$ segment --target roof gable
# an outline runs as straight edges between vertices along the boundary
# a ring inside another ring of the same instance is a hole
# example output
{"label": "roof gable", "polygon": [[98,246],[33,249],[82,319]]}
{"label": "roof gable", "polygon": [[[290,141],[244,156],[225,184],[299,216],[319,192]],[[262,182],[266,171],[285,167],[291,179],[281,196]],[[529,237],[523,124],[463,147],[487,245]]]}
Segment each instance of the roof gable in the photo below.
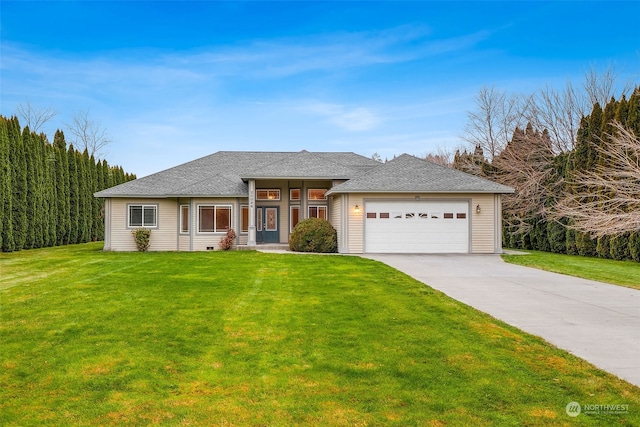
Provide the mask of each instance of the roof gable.
{"label": "roof gable", "polygon": [[407,154],[404,154],[377,167],[331,189],[327,194],[362,192],[409,192],[442,193],[453,192],[460,193],[467,192],[512,193],[513,189],[483,178],[426,161]]}
{"label": "roof gable", "polygon": [[347,179],[352,177],[360,171],[353,168],[337,162],[328,156],[324,156],[304,150],[281,158],[267,165],[263,165],[253,171],[249,171],[242,176],[244,178],[291,178],[306,179],[310,178],[329,179]]}

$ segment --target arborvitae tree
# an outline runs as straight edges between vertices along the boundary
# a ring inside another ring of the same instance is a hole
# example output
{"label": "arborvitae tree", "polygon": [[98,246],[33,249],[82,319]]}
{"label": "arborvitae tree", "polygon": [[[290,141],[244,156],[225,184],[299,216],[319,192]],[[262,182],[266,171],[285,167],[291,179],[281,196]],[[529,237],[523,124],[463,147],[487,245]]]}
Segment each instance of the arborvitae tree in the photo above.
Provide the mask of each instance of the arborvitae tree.
{"label": "arborvitae tree", "polygon": [[36,247],[36,233],[42,231],[36,229],[39,228],[40,219],[37,214],[38,210],[38,182],[37,177],[38,173],[37,169],[36,152],[35,144],[33,140],[32,135],[28,127],[24,127],[22,134],[22,140],[25,148],[26,168],[27,190],[26,197],[27,215],[26,213],[27,223],[25,232],[26,236],[23,249],[31,249]]}
{"label": "arborvitae tree", "polygon": [[11,181],[11,169],[9,161],[9,152],[10,148],[8,130],[8,121],[4,117],[0,117],[0,250],[7,252],[13,251],[14,244],[13,235],[12,204]]}
{"label": "arborvitae tree", "polygon": [[69,182],[67,154],[67,148],[63,133],[59,130],[55,132],[53,147],[55,152],[56,182],[56,191],[57,195],[56,199],[57,207],[56,234],[56,244],[59,245],[67,244],[69,241],[70,212],[69,197]]}
{"label": "arborvitae tree", "polygon": [[92,208],[92,213],[90,219],[92,220],[90,241],[95,241],[99,240],[100,224],[102,221],[100,217],[100,199],[93,197],[93,193],[97,192],[99,187],[98,180],[98,168],[93,155],[91,155],[88,164],[89,168],[91,185],[89,189],[89,195]]}
{"label": "arborvitae tree", "polygon": [[597,239],[596,250],[598,257],[603,258],[610,258],[610,241],[611,237],[609,236],[602,236]]}
{"label": "arborvitae tree", "polygon": [[599,103],[595,103],[593,107],[591,115],[589,117],[589,157],[587,160],[586,169],[592,170],[597,161],[598,155],[596,147],[600,145],[602,132],[603,111]]}
{"label": "arborvitae tree", "polygon": [[611,237],[610,244],[610,258],[617,260],[626,260],[631,258],[629,243],[631,233],[627,232],[622,234]]}
{"label": "arborvitae tree", "polygon": [[86,148],[80,156],[81,171],[79,177],[79,185],[81,196],[81,205],[82,213],[80,219],[81,238],[80,242],[85,243],[90,241],[93,222],[91,218],[93,203],[93,197],[91,191],[91,178],[89,162],[89,156]]}
{"label": "arborvitae tree", "polygon": [[80,204],[80,196],[78,178],[78,163],[77,156],[72,144],[70,144],[67,153],[69,185],[69,224],[68,243],[73,244],[79,242],[79,226]]}
{"label": "arborvitae tree", "polygon": [[12,117],[9,122],[8,130],[9,138],[9,161],[12,174],[11,184],[12,198],[12,210],[13,232],[14,244],[12,250],[19,250],[23,248],[26,240],[27,220],[27,162],[21,132],[20,125],[17,117]]}
{"label": "arborvitae tree", "polygon": [[44,148],[45,154],[45,185],[46,189],[45,194],[45,202],[48,220],[47,225],[48,234],[46,235],[45,244],[47,247],[56,245],[57,239],[57,234],[58,202],[57,204],[58,193],[56,184],[57,180],[56,155],[53,146],[46,141],[46,138],[43,133],[42,137],[45,142]]}

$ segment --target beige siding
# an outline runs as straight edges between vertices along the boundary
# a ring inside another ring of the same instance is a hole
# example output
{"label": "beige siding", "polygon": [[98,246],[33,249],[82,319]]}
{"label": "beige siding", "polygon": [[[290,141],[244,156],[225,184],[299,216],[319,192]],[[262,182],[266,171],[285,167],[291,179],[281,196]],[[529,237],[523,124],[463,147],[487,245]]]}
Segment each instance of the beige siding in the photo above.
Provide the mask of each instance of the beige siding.
{"label": "beige siding", "polygon": [[178,238],[178,245],[179,243],[178,250],[181,251],[190,251],[190,236],[187,234],[180,234]]}
{"label": "beige siding", "polygon": [[[364,249],[364,225],[363,221],[365,213],[364,207],[367,200],[383,199],[388,200],[416,200],[416,196],[423,200],[465,200],[470,202],[471,236],[471,253],[496,253],[496,247],[500,247],[500,242],[496,242],[495,238],[499,234],[496,229],[495,207],[496,203],[494,194],[412,194],[384,193],[382,194],[348,194],[348,201],[348,253],[362,253]],[[356,203],[360,208],[360,214],[355,214],[355,208]],[[476,213],[476,205],[480,205],[480,214]]]}
{"label": "beige siding", "polygon": [[[471,209],[472,227],[472,253],[494,253],[496,244],[495,239],[495,206],[493,194],[481,194],[479,195],[474,195],[472,199]],[[481,212],[478,214],[475,209],[479,204]]]}
{"label": "beige siding", "polygon": [[332,225],[337,232],[337,236],[338,246],[340,249],[343,236],[343,232],[341,228],[342,224],[341,218],[342,212],[340,208],[341,198],[340,194],[335,196],[331,196],[329,202],[329,220]]}
{"label": "beige siding", "polygon": [[111,231],[110,246],[110,250],[117,251],[137,251],[132,233],[132,228],[127,227],[127,217],[128,205],[133,204],[154,204],[158,206],[158,227],[151,229],[150,247],[149,251],[174,251],[178,249],[177,235],[178,217],[178,202],[174,199],[134,199],[112,198],[109,204],[109,214],[107,219],[109,222]]}
{"label": "beige siding", "polygon": [[[364,203],[362,194],[349,194],[347,199],[348,213],[348,226],[347,230],[348,238],[348,253],[364,253]],[[359,208],[359,213],[355,213],[355,207],[357,204]]]}
{"label": "beige siding", "polygon": [[230,205],[232,208],[232,220],[231,227],[235,230],[239,229],[238,218],[238,213],[239,205],[236,198],[192,198],[192,208],[190,213],[191,217],[192,230],[190,230],[193,240],[192,245],[193,251],[203,251],[210,248],[217,251],[219,242],[226,234],[226,232],[206,233],[198,233],[198,205]]}

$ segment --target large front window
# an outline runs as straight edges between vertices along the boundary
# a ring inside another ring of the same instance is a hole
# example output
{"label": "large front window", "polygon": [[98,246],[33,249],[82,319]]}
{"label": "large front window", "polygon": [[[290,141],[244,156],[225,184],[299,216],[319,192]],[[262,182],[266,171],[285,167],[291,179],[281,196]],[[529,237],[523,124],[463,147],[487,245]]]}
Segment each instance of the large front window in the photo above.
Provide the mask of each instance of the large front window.
{"label": "large front window", "polygon": [[157,205],[144,205],[128,205],[128,227],[140,227],[153,228],[157,227]]}
{"label": "large front window", "polygon": [[202,233],[225,232],[231,228],[232,228],[231,219],[232,218],[231,211],[231,206],[209,205],[198,205],[198,232]]}

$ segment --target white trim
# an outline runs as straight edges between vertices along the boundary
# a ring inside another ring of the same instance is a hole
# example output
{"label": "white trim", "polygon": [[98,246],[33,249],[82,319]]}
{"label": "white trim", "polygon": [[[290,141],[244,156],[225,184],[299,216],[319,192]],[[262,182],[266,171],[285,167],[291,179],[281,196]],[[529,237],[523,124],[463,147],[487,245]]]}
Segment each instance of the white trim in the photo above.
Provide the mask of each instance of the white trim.
{"label": "white trim", "polygon": [[[223,204],[219,205],[208,203],[196,204],[197,217],[196,215],[196,234],[203,235],[222,234],[227,232],[227,229],[218,231],[217,222],[217,217],[216,212],[218,208],[227,208],[230,210],[229,217],[229,229],[233,229],[233,205],[229,204]],[[201,207],[214,208],[213,225],[214,231],[200,231],[200,217]]]}
{"label": "white trim", "polygon": [[[327,195],[328,189],[318,188],[308,188],[307,191],[307,200],[310,202],[319,202],[326,201],[327,199]],[[323,191],[324,197],[325,198],[313,198],[313,200],[310,196],[312,191]]]}
{"label": "white trim", "polygon": [[296,209],[298,210],[298,221],[299,223],[302,219],[300,215],[302,211],[301,206],[299,205],[292,205],[290,206],[289,225],[290,233],[292,232],[294,228],[293,221],[293,210]]}
{"label": "white trim", "polygon": [[[182,235],[189,235],[189,231],[191,228],[190,208],[189,204],[180,204],[179,207],[179,234]],[[183,230],[183,208],[187,208],[187,227],[186,231]]]}
{"label": "white trim", "polygon": [[[267,189],[256,189],[256,200],[261,202],[268,201],[280,201],[281,199],[281,190],[279,189],[274,188],[271,188]],[[259,193],[263,191],[267,191],[267,198],[261,198],[259,197]],[[271,192],[275,193],[273,198],[269,197]],[[277,197],[275,197],[275,194],[277,194]]]}
{"label": "white trim", "polygon": [[[126,205],[127,213],[127,229],[145,228],[154,229],[158,229],[159,219],[159,208],[158,204],[130,203]],[[131,207],[142,207],[142,212],[141,225],[131,225]],[[144,213],[146,208],[154,208],[155,212],[155,225],[147,225],[144,220],[145,218]]]}
{"label": "white trim", "polygon": [[[291,188],[289,191],[290,194],[289,199],[290,201],[299,202],[301,201],[302,196],[302,192],[301,188]],[[298,191],[298,198],[296,199],[293,198],[292,193],[294,191]]]}

